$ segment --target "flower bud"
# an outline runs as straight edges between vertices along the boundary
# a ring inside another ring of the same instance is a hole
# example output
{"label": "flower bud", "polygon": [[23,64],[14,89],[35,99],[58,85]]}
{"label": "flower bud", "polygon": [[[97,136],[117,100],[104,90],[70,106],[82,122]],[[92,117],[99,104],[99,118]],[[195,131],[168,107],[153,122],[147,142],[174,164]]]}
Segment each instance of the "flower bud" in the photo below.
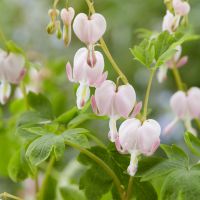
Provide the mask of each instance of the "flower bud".
{"label": "flower bud", "polygon": [[71,26],[72,21],[75,15],[75,12],[73,8],[71,7],[67,8],[66,10],[66,8],[62,9],[61,12],[61,18],[63,22],[63,24],[67,26]]}
{"label": "flower bud", "polygon": [[55,24],[51,22],[47,25],[47,26],[46,30],[48,34],[54,34],[56,30]]}
{"label": "flower bud", "polygon": [[190,10],[190,6],[188,2],[180,0],[173,0],[172,4],[176,15],[183,16],[189,15],[188,14]]}
{"label": "flower bud", "polygon": [[78,38],[83,42],[88,45],[90,44],[94,44],[102,37],[105,32],[106,28],[106,21],[104,17],[100,14],[96,13],[92,15],[89,17],[85,14],[83,13],[79,13],[74,20],[73,27],[75,33]]}

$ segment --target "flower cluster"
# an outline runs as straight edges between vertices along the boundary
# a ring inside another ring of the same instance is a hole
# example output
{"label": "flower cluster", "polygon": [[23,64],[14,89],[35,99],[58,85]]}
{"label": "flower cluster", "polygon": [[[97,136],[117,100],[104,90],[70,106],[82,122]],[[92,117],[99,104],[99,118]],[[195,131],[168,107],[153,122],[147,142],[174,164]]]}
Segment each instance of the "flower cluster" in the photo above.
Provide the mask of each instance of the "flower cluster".
{"label": "flower cluster", "polygon": [[[167,31],[171,34],[173,34],[184,20],[186,20],[190,10],[190,6],[187,2],[180,0],[174,0],[170,3],[172,3],[171,8],[172,6],[172,12],[168,10],[167,11],[166,15],[165,15],[163,20],[162,29],[163,31]],[[167,77],[167,73],[168,69],[179,68],[183,66],[187,63],[188,59],[188,57],[186,56],[181,57],[182,50],[181,46],[177,46],[176,49],[177,51],[173,57],[167,62],[162,66],[159,68],[157,76],[159,82],[162,83]]]}
{"label": "flower cluster", "polygon": [[194,119],[200,118],[200,106],[199,101],[200,103],[200,88],[195,87],[191,87],[187,92],[179,91],[178,91],[171,97],[170,101],[170,105],[172,109],[176,116],[174,120],[166,127],[164,132],[167,133],[169,133],[174,126],[179,120],[183,120],[185,125],[186,129],[195,135],[196,135],[196,130],[192,127],[191,122]]}
{"label": "flower cluster", "polygon": [[[75,54],[72,68],[69,61],[66,66],[66,70],[69,81],[79,83],[79,86],[76,93],[77,99],[77,108],[82,109],[91,96],[91,103],[93,111],[98,115],[103,116],[109,116],[109,128],[110,130],[108,134],[110,141],[115,143],[117,150],[121,153],[131,154],[131,160],[128,168],[128,172],[132,177],[135,173],[137,168],[138,157],[141,153],[147,156],[152,155],[159,145],[160,141],[161,127],[155,120],[151,120],[141,121],[135,118],[142,108],[142,103],[136,103],[136,94],[134,88],[130,84],[120,85],[116,84],[112,81],[107,79],[107,72],[104,72],[104,58],[101,52],[95,50],[97,43],[106,31],[106,19],[100,14],[96,13],[88,16],[84,13],[80,13],[74,18],[73,27],[74,32],[81,42],[83,42],[86,46],[79,49]],[[118,131],[117,124],[117,120],[121,118],[125,118],[125,121],[120,126]],[[95,89],[94,95],[90,96],[90,87],[94,87]]]}
{"label": "flower cluster", "polygon": [[24,76],[26,71],[25,68],[25,59],[21,54],[17,54],[12,52],[6,52],[0,49],[0,102],[1,104],[5,104],[9,98],[11,94],[11,85],[9,84],[14,84],[16,85],[20,83]]}

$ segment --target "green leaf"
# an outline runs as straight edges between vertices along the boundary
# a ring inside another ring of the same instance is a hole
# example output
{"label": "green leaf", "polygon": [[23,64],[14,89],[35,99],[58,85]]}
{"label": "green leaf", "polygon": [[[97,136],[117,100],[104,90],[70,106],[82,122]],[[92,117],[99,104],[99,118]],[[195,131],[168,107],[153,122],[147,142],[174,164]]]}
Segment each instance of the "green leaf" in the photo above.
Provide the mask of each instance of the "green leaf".
{"label": "green leaf", "polygon": [[40,113],[33,111],[30,111],[26,112],[22,114],[17,122],[17,127],[26,126],[28,126],[36,124],[45,124],[50,122],[49,119],[47,119],[42,116],[41,115]]}
{"label": "green leaf", "polygon": [[46,134],[46,133],[45,129],[39,126],[37,127],[28,127],[24,126],[26,127],[20,126],[22,127],[17,128],[16,133],[18,135],[24,139],[28,141],[31,141],[37,138],[38,137],[42,136],[42,135]]}
{"label": "green leaf", "polygon": [[32,92],[28,92],[30,93],[27,95],[29,105],[34,109],[41,114],[42,117],[49,119],[53,119],[53,113],[51,104],[47,98],[41,94],[36,94]]}
{"label": "green leaf", "polygon": [[31,143],[28,147],[26,153],[26,155],[30,161],[33,165],[38,165],[44,161],[53,153],[57,160],[59,160],[62,156],[64,152],[65,148],[64,140],[62,136],[61,135],[47,134],[38,138]]}
{"label": "green leaf", "polygon": [[162,144],[161,147],[168,157],[168,159],[164,159],[164,160],[160,162],[156,165],[151,168],[145,173],[143,175],[141,180],[144,181],[152,180],[155,178],[165,175],[169,174],[174,171],[178,169],[184,169],[188,167],[189,165],[189,161],[187,155],[178,147],[174,145],[171,146],[165,145]]}
{"label": "green leaf", "polygon": [[190,170],[188,169],[179,169],[170,174],[165,180],[160,193],[160,199],[175,200],[173,199],[188,200],[195,200],[200,199],[200,192],[199,188],[200,178],[200,170],[198,170],[191,168]]}
{"label": "green leaf", "polygon": [[141,45],[136,46],[132,49],[131,50],[131,51],[134,56],[135,60],[139,61],[140,63],[149,68],[153,62],[155,54],[154,46],[152,46],[152,44],[150,40],[145,39],[139,44]]}
{"label": "green leaf", "polygon": [[66,130],[66,131],[62,133],[62,135],[64,139],[64,141],[66,141],[77,144],[85,148],[89,148],[90,147],[89,142],[87,138],[84,134],[84,133],[88,132],[88,130],[81,128],[74,128],[76,129],[72,129]]}
{"label": "green leaf", "polygon": [[98,116],[92,113],[83,113],[85,114],[81,114],[76,117],[69,122],[68,125],[69,128],[74,128],[85,122],[89,120],[96,119],[107,119],[107,117],[104,117]]}
{"label": "green leaf", "polygon": [[140,182],[140,179],[138,178],[134,178],[133,182],[133,186],[132,188],[133,194],[132,196],[137,200],[155,200],[157,199],[157,195],[156,192],[153,187],[149,182]]}
{"label": "green leaf", "polygon": [[76,116],[77,116],[78,112],[78,109],[75,107],[72,108],[72,109],[64,113],[55,119],[55,121],[62,124],[66,124]]}
{"label": "green leaf", "polygon": [[188,132],[186,132],[184,137],[185,141],[185,142],[190,150],[191,150],[191,152],[198,156],[200,156],[200,140],[192,134]]}
{"label": "green leaf", "polygon": [[25,152],[24,148],[23,148],[19,150],[12,156],[8,166],[8,172],[10,177],[13,181],[18,182],[25,180],[29,175],[33,175],[34,174],[33,167],[31,167],[27,160],[25,156]]}
{"label": "green leaf", "polygon": [[69,187],[65,186],[67,187],[61,187],[59,190],[61,194],[63,200],[86,200],[86,199],[83,193],[76,188],[77,187],[67,186]]}

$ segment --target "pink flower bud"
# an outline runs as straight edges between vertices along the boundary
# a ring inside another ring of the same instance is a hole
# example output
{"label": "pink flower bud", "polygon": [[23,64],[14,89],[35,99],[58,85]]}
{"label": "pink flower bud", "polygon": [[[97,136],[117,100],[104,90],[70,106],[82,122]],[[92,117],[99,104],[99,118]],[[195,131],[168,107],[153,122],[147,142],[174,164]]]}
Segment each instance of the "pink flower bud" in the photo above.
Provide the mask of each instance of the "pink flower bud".
{"label": "pink flower bud", "polygon": [[172,109],[177,116],[178,118],[183,119],[186,117],[188,109],[187,111],[187,99],[186,95],[183,91],[179,91],[177,92],[171,97],[170,101],[170,105]]}
{"label": "pink flower bud", "polygon": [[177,68],[181,68],[183,66],[187,64],[188,60],[188,56],[184,56],[181,58],[180,59],[177,63],[176,66]]}
{"label": "pink flower bud", "polygon": [[87,101],[88,101],[90,94],[89,90],[89,86],[96,87],[100,86],[102,82],[104,82],[105,81],[107,77],[107,73],[103,73],[104,67],[104,60],[103,56],[100,52],[96,51],[93,53],[95,53],[96,61],[95,65],[91,68],[92,67],[88,65],[87,59],[88,55],[88,51],[87,48],[80,48],[76,53],[74,57],[74,63],[73,72],[71,65],[67,62],[66,69],[68,79],[72,82],[78,82],[81,84],[78,90],[77,91],[77,104],[78,108],[82,108]]}
{"label": "pink flower bud", "polygon": [[180,19],[179,17],[173,15],[171,12],[167,10],[167,12],[165,16],[164,17],[162,26],[162,30],[164,31],[168,31],[169,33],[173,33],[178,27]]}
{"label": "pink flower bud", "polygon": [[68,78],[70,81],[79,82],[84,82],[88,84],[90,86],[96,86],[100,85],[102,81],[106,78],[106,74],[103,73],[104,67],[104,60],[103,56],[100,52],[96,51],[93,53],[95,53],[96,61],[95,65],[91,68],[91,66],[89,66],[87,62],[88,50],[85,48],[80,48],[76,53],[74,57],[74,63],[73,72],[68,62],[67,67],[67,74]]}
{"label": "pink flower bud", "polygon": [[190,10],[190,4],[189,6],[188,2],[180,0],[173,0],[172,4],[176,15],[183,16],[189,15],[188,14]]}
{"label": "pink flower bud", "polygon": [[83,13],[79,13],[74,20],[73,27],[75,33],[79,39],[83,42],[88,45],[90,44],[94,44],[102,37],[105,32],[106,28],[106,22],[104,17],[100,14],[96,13],[92,15],[89,17],[85,14]]}
{"label": "pink flower bud", "polygon": [[22,79],[24,77],[25,71],[24,64],[25,66],[25,60],[23,56],[19,54],[11,53],[13,52],[8,53],[2,50],[0,50],[0,81],[5,81],[14,84],[18,84]]}
{"label": "pink flower bud", "polygon": [[117,149],[119,149],[121,153],[122,152],[127,152],[131,154],[131,159],[130,164],[127,171],[132,177],[136,173],[138,160],[137,161],[137,156],[140,154],[145,154],[143,155],[149,156],[153,154],[156,150],[160,144],[160,140],[161,128],[157,121],[151,119],[147,120],[142,124],[138,119],[132,118],[134,119],[128,119],[122,123],[119,129],[119,140],[117,144]]}
{"label": "pink flower bud", "polygon": [[187,96],[188,104],[188,108],[190,115],[194,118],[199,118],[200,116],[200,89],[197,87],[192,87],[188,92],[188,98]]}
{"label": "pink flower bud", "polygon": [[148,156],[152,155],[156,150],[159,146],[160,144],[160,140],[161,128],[157,121],[156,121],[152,119],[148,119],[150,120],[146,120],[138,130],[139,132],[139,138],[138,143],[140,152],[145,155]]}
{"label": "pink flower bud", "polygon": [[165,65],[160,66],[157,73],[157,79],[159,83],[163,83],[167,78],[167,76],[168,66],[164,64]]}
{"label": "pink flower bud", "polygon": [[101,86],[96,89],[95,94],[95,99],[99,114],[101,115],[116,116],[128,117],[132,110],[133,110],[136,100],[136,96],[134,88],[130,85],[129,84],[125,85],[122,85],[117,88],[114,82],[108,80],[103,82]]}
{"label": "pink flower bud", "polygon": [[73,8],[71,7],[67,8],[68,9],[64,8],[61,10],[61,18],[63,22],[64,25],[70,26],[75,15],[75,12]]}

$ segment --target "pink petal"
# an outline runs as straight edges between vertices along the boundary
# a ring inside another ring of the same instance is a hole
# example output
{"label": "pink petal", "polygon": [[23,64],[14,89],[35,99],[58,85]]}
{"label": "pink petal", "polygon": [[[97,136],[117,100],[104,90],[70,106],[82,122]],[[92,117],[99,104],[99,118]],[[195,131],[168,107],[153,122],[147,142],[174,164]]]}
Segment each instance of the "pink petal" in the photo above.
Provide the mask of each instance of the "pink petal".
{"label": "pink petal", "polygon": [[66,65],[66,73],[69,80],[69,81],[74,82],[72,75],[72,68],[70,63],[68,62]]}
{"label": "pink petal", "polygon": [[128,85],[123,85],[118,87],[118,90],[115,96],[114,104],[117,111],[120,115],[124,117],[128,117],[132,110],[133,110],[136,100],[136,94],[134,89],[131,85],[127,84]]}
{"label": "pink petal", "polygon": [[190,10],[190,4],[189,6],[188,2],[180,0],[173,0],[173,2],[172,2],[174,10],[177,15],[184,16],[188,15],[188,14]]}
{"label": "pink petal", "polygon": [[106,29],[106,23],[105,18],[101,15],[97,13],[93,14],[90,18],[85,14],[83,13],[81,13],[77,15],[74,21],[73,28],[75,33],[79,39],[83,42],[87,44],[94,44],[101,38],[104,33]]}
{"label": "pink petal", "polygon": [[115,85],[112,81],[108,80],[107,80],[103,82],[101,86],[96,88],[95,93],[95,99],[100,115],[106,115],[111,116],[117,114],[116,110],[114,110],[113,105],[113,99],[115,95],[116,86]]}
{"label": "pink petal", "polygon": [[170,105],[172,109],[177,116],[182,119],[183,118],[187,115],[188,110],[187,105],[187,99],[186,95],[183,91],[179,91],[177,92],[171,97],[170,101]]}
{"label": "pink petal", "polygon": [[187,64],[188,60],[188,56],[184,56],[177,62],[176,67],[179,68],[180,68],[186,64]]}
{"label": "pink petal", "polygon": [[176,118],[166,126],[163,132],[165,134],[169,134],[172,130],[178,121],[178,118]]}
{"label": "pink petal", "polygon": [[142,108],[143,103],[142,102],[141,100],[140,102],[138,102],[135,106],[133,111],[130,117],[131,118],[133,118],[137,116],[140,112]]}
{"label": "pink petal", "polygon": [[69,26],[71,23],[75,15],[75,12],[73,8],[72,7],[66,8],[68,9],[65,8],[61,10],[61,15],[60,13],[61,17],[61,18],[64,24]]}
{"label": "pink petal", "polygon": [[92,109],[95,114],[98,114],[98,109],[96,103],[95,98],[92,94],[91,99],[91,105]]}

